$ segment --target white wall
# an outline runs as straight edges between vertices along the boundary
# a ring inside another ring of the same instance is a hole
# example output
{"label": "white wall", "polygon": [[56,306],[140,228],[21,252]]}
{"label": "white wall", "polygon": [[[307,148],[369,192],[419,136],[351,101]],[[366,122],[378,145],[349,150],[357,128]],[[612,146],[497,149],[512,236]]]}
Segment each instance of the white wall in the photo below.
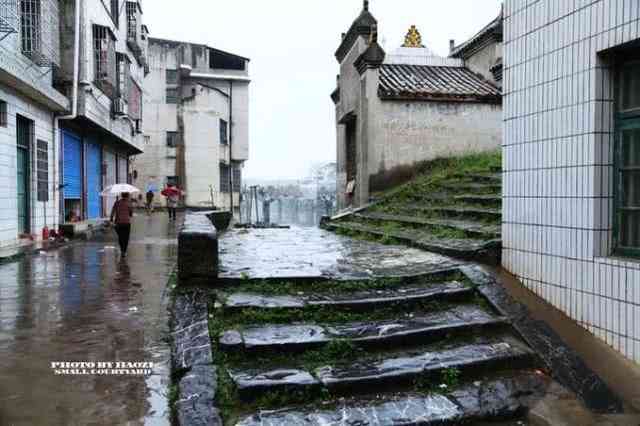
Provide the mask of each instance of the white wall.
{"label": "white wall", "polygon": [[571,317],[584,327],[630,359],[640,363],[640,262],[612,257],[613,157],[614,132],[613,117],[613,73],[597,52],[640,38],[640,3],[635,0],[605,0],[570,2],[551,0],[505,0],[505,109],[503,233],[503,266],[518,276],[525,286]]}
{"label": "white wall", "polygon": [[[53,141],[53,116],[52,112],[19,95],[16,91],[0,84],[0,100],[7,102],[8,127],[0,127],[0,189],[0,247],[16,244],[18,236],[17,180],[16,114],[34,121],[35,129],[34,145],[31,151],[31,233],[40,239],[45,220],[50,230],[58,227],[58,193],[54,191],[57,180],[57,154]],[[35,144],[38,139],[48,142],[49,154],[49,200],[47,204],[37,201],[35,162]]]}

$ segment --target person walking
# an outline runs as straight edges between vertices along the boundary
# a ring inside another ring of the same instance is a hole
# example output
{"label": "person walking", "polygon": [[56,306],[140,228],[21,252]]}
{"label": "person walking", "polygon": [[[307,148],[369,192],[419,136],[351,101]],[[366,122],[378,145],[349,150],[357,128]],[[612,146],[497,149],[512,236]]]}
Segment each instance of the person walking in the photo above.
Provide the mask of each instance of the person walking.
{"label": "person walking", "polygon": [[146,208],[148,213],[152,213],[153,211],[153,207],[154,193],[152,190],[148,190],[146,194]]}
{"label": "person walking", "polygon": [[110,220],[115,224],[115,230],[117,234],[122,257],[126,257],[130,237],[131,227],[131,218],[133,215],[133,210],[131,206],[129,193],[122,193],[121,198],[117,200],[112,209]]}
{"label": "person walking", "polygon": [[182,192],[173,184],[167,184],[167,187],[160,193],[167,198],[167,207],[170,221],[176,221],[176,211],[178,206],[179,198]]}

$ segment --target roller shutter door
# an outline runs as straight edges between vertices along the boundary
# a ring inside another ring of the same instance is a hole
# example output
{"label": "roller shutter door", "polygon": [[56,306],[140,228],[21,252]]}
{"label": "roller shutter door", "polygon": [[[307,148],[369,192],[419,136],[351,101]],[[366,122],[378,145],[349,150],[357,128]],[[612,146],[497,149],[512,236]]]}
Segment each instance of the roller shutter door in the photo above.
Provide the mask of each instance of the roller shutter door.
{"label": "roller shutter door", "polygon": [[64,130],[64,146],[63,181],[64,187],[63,191],[65,199],[76,200],[81,200],[82,196],[82,142],[80,138]]}
{"label": "roller shutter door", "polygon": [[[117,179],[116,172],[116,155],[108,151],[103,151],[103,158],[105,170],[105,177],[104,186],[105,188],[112,185],[116,184]],[[110,215],[113,205],[116,201],[116,197],[104,197],[105,207],[105,213],[107,216]]]}
{"label": "roller shutter door", "polygon": [[102,148],[99,144],[89,142],[86,146],[86,159],[87,187],[87,211],[89,219],[94,219],[102,217],[102,198],[100,194],[102,190]]}

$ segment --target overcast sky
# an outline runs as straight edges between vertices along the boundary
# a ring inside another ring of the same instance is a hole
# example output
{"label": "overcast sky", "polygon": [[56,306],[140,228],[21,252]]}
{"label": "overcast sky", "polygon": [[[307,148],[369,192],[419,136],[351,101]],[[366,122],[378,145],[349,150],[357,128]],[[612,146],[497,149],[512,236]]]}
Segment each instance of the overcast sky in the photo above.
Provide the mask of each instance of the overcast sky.
{"label": "overcast sky", "polygon": [[[245,176],[252,178],[292,178],[305,176],[312,163],[336,160],[334,107],[329,96],[335,87],[338,67],[334,54],[340,42],[341,33],[346,31],[362,9],[363,0],[183,0],[179,1],[153,0],[143,3],[144,20],[153,37],[168,38],[205,44],[250,58],[251,89],[250,96],[250,159],[245,167]],[[415,24],[423,35],[423,43],[439,54],[447,55],[449,39],[455,39],[458,44],[471,36],[499,14],[501,0],[370,0],[370,10],[379,22],[380,40],[387,53],[400,46],[410,25]]]}

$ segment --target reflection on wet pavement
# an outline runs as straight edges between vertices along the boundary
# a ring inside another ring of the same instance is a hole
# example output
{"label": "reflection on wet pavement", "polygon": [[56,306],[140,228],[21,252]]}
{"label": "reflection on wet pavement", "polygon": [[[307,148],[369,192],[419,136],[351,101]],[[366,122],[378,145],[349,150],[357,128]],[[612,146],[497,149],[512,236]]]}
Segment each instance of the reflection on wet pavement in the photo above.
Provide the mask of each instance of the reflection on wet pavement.
{"label": "reflection on wet pavement", "polygon": [[[166,425],[170,423],[166,395],[169,377],[169,349],[164,340],[167,334],[166,289],[167,278],[174,266],[177,252],[175,224],[169,224],[164,214],[149,216],[140,215],[135,218],[129,256],[124,262],[120,260],[114,237],[110,231],[100,241],[75,243],[63,249],[25,258],[18,262],[0,266],[0,425],[103,425],[136,424]],[[155,364],[152,376],[56,376],[50,366],[51,362],[74,362],[78,361],[111,362],[118,361],[151,362]]]}
{"label": "reflection on wet pavement", "polygon": [[220,276],[230,278],[237,278],[245,275],[251,278],[284,277],[360,277],[419,274],[460,264],[461,262],[444,256],[402,246],[388,246],[377,243],[347,238],[316,228],[293,228],[289,230],[274,229],[232,230],[223,235],[220,240]]}

